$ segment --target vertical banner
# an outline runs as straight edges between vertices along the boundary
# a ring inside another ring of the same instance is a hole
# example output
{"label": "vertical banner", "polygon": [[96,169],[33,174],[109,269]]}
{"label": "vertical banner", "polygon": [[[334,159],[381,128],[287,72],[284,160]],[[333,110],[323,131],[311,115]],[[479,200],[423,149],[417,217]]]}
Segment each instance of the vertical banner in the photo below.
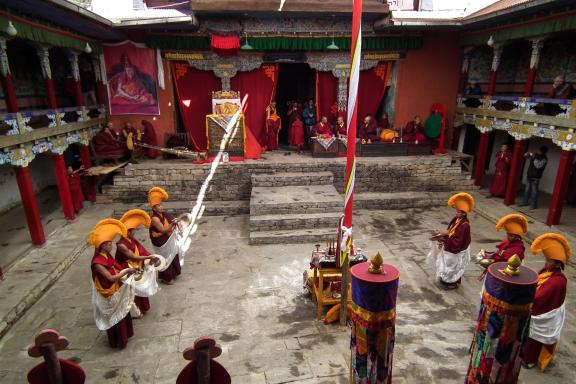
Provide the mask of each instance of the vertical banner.
{"label": "vertical banner", "polygon": [[115,115],[135,114],[154,115],[160,115],[157,91],[158,70],[155,50],[137,45],[131,42],[125,42],[120,44],[104,45],[104,54],[108,84],[108,94],[110,114]]}

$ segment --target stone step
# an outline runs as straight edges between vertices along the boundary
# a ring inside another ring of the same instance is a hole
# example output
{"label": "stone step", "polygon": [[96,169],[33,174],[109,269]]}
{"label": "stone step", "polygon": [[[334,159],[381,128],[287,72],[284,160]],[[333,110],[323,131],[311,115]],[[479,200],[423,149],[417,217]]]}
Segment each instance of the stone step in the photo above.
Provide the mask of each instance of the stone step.
{"label": "stone step", "polygon": [[338,212],[342,209],[343,203],[342,197],[338,194],[334,186],[330,185],[311,185],[307,186],[264,187],[252,187],[250,206],[250,214],[253,216],[260,215],[314,213]]}
{"label": "stone step", "polygon": [[340,212],[331,212],[327,213],[288,214],[282,215],[266,215],[250,216],[250,232],[265,231],[290,230],[321,228],[337,228],[338,221],[341,214]]}
{"label": "stone step", "polygon": [[396,193],[373,192],[359,193],[354,195],[354,209],[385,210],[415,208],[423,208],[433,206],[441,206],[446,205],[447,199],[453,194],[449,192],[422,192],[405,191]]}
{"label": "stone step", "polygon": [[250,245],[267,244],[276,244],[299,243],[308,243],[312,244],[317,243],[322,243],[328,239],[335,239],[337,236],[337,230],[335,226],[333,227],[308,229],[292,230],[259,231],[250,233]]}
{"label": "stone step", "polygon": [[270,187],[293,186],[316,185],[329,185],[333,184],[334,178],[332,172],[312,172],[308,173],[302,172],[283,172],[277,173],[255,174],[251,174],[252,187]]}
{"label": "stone step", "polygon": [[[204,201],[205,208],[203,216],[230,216],[248,214],[250,213],[250,206],[249,201],[243,200],[237,201]],[[174,216],[178,216],[183,213],[189,213],[196,202],[190,201],[170,201],[163,203],[164,208]],[[138,208],[150,212],[150,209],[147,204],[139,204],[132,207],[134,209]],[[124,212],[124,210],[115,209],[113,213],[114,217],[118,218],[122,216]]]}

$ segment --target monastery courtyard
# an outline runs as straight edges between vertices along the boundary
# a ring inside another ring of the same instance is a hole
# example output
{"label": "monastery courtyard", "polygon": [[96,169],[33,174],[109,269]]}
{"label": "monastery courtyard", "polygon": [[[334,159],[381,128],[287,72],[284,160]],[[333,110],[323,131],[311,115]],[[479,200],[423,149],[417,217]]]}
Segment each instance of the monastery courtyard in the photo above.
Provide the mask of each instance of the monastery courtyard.
{"label": "monastery courtyard", "polygon": [[[94,325],[91,302],[89,266],[94,250],[85,244],[86,234],[98,220],[134,208],[134,204],[89,204],[78,218],[52,232],[45,247],[31,250],[11,267],[0,287],[0,313],[6,313],[11,301],[6,299],[6,293],[34,292],[33,285],[53,268],[55,259],[70,258],[70,266],[24,314],[0,340],[0,383],[24,383],[26,371],[39,362],[27,356],[26,347],[33,342],[35,333],[41,329],[54,328],[69,339],[71,345],[59,355],[80,364],[87,373],[87,383],[174,383],[179,372],[186,364],[181,352],[201,336],[213,336],[222,347],[223,353],[217,360],[229,370],[234,384],[317,383],[348,383],[350,328],[315,320],[316,306],[302,288],[302,273],[309,264],[313,243],[249,245],[250,214],[238,214],[213,216],[206,214],[201,218],[180,277],[173,286],[162,285],[159,293],[151,298],[151,311],[141,319],[134,320],[135,335],[123,351],[109,348],[105,332],[99,332]],[[354,217],[355,242],[368,256],[379,250],[385,261],[400,269],[393,376],[395,383],[463,383],[469,359],[468,352],[480,302],[481,268],[475,264],[469,265],[460,288],[452,291],[443,291],[436,285],[433,272],[425,263],[431,229],[446,227],[453,208],[440,206],[393,210],[356,210]],[[544,375],[537,370],[521,370],[520,383],[569,383],[576,368],[576,322],[574,309],[570,305],[556,359]],[[469,215],[472,228],[472,252],[493,249],[502,236],[495,231],[491,215],[504,215],[502,205],[475,192],[478,210]],[[576,293],[576,273],[572,263],[565,271],[569,284],[567,302],[573,304]],[[544,264],[544,258],[526,254],[526,265],[537,270]],[[137,235],[147,247],[151,247],[147,231],[141,229]],[[545,227],[539,222],[530,222],[535,232]]]}

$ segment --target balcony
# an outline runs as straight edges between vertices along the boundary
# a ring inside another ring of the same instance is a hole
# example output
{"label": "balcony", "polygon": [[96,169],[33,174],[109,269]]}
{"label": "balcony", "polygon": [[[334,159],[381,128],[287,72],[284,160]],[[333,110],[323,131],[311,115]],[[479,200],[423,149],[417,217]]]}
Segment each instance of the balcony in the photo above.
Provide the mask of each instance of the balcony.
{"label": "balcony", "polygon": [[16,166],[27,166],[39,153],[48,152],[62,154],[68,146],[75,143],[87,145],[100,126],[105,120],[106,111],[104,105],[95,105],[88,107],[75,107],[52,110],[39,110],[0,114],[0,165],[4,164]]}
{"label": "balcony", "polygon": [[461,95],[458,99],[458,104],[456,110],[455,125],[464,124],[470,124],[475,126],[483,133],[489,132],[496,129],[505,131],[516,139],[523,140],[534,136],[550,139],[564,150],[576,150],[576,136],[574,132],[576,125],[576,100],[570,100],[539,98],[530,98],[510,96],[477,96]]}

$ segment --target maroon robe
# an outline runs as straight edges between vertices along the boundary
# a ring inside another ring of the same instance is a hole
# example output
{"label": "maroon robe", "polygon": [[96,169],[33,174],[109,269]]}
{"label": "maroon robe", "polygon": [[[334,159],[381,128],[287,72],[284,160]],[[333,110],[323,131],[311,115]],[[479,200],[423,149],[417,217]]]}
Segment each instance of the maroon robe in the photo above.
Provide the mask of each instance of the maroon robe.
{"label": "maroon robe", "polygon": [[387,118],[383,118],[378,121],[378,126],[383,130],[388,129],[390,128],[389,119],[386,117]]}
{"label": "maroon robe", "polygon": [[[160,279],[168,282],[174,280],[177,276],[181,274],[181,268],[179,260],[179,255],[176,255],[170,265],[167,269],[159,273],[159,277]],[[154,246],[159,247],[165,244],[171,236],[168,234],[162,234],[155,231],[151,225],[149,230],[151,241]],[[153,210],[152,217],[158,217],[161,223],[164,225],[173,221],[173,217],[167,213],[160,214],[154,211]]]}
{"label": "maroon robe", "polygon": [[[117,242],[117,246],[121,244],[125,246],[134,253],[137,247],[139,256],[149,256],[150,254],[138,240],[129,238],[122,238]],[[144,313],[145,313],[151,309],[149,298],[145,297],[136,296],[134,300],[137,307]],[[130,259],[125,256],[117,247],[115,257],[116,261],[124,268],[129,268],[133,267],[128,263]],[[143,268],[142,263],[143,262],[139,262],[139,268]]]}
{"label": "maroon robe", "polygon": [[[155,130],[153,126],[150,122],[146,120],[142,120],[142,124],[144,128],[141,139],[143,143],[154,146],[158,146],[157,141]],[[149,158],[154,159],[158,156],[158,150],[146,148],[146,154]]]}
{"label": "maroon robe", "polygon": [[337,122],[335,129],[336,129],[338,134],[340,135],[347,136],[347,131],[346,124],[344,123],[341,124],[343,125],[339,125]]}
{"label": "maroon robe", "polygon": [[[108,289],[114,284],[110,282],[92,267],[96,264],[103,265],[111,275],[115,275],[120,272],[124,268],[107,252],[97,250],[91,262],[92,276],[92,280],[97,279],[103,288]],[[128,342],[128,339],[134,335],[131,315],[128,313],[123,319],[111,328],[107,330],[107,334],[110,346],[113,348],[118,348],[122,349],[126,347]]]}
{"label": "maroon robe", "polygon": [[98,154],[121,155],[125,153],[123,146],[119,140],[118,135],[114,132],[110,133],[103,129],[95,135],[93,139],[94,149]]}
{"label": "maroon robe", "polygon": [[423,127],[421,123],[415,124],[414,121],[410,121],[405,127],[402,132],[402,141],[405,143],[414,143],[418,140],[420,142],[425,142],[426,138],[423,133]]}
{"label": "maroon robe", "polygon": [[[63,383],[66,384],[84,384],[86,375],[84,371],[81,367],[70,361],[63,359],[57,359],[59,360],[62,373]],[[28,383],[33,384],[45,384],[49,383],[48,370],[44,361],[31,369],[27,375]]]}
{"label": "maroon robe", "polygon": [[68,179],[72,200],[73,205],[75,213],[78,213],[83,207],[84,196],[81,185],[80,176],[78,173],[72,173],[68,175]]}
{"label": "maroon robe", "polygon": [[563,83],[562,85],[556,88],[552,87],[550,91],[549,90],[548,98],[557,99],[569,99],[573,98],[574,94],[574,90],[573,86],[569,83]]}
{"label": "maroon robe", "polygon": [[301,119],[302,117],[302,109],[299,104],[298,104],[296,109],[294,111],[291,107],[287,114],[288,118],[289,125],[291,126],[292,124],[295,120],[298,115]]}
{"label": "maroon robe", "polygon": [[315,126],[313,131],[315,135],[331,135],[333,134],[331,126],[328,122],[325,124],[321,123],[323,122],[318,122]]}
{"label": "maroon robe", "polygon": [[266,119],[267,144],[268,150],[278,150],[278,138],[279,132],[281,128],[281,120],[278,116],[275,111]]}
{"label": "maroon robe", "polygon": [[295,119],[290,126],[289,137],[289,144],[296,146],[299,151],[302,147],[305,141],[304,132],[304,125],[300,119]]}
{"label": "maroon robe", "polygon": [[501,197],[505,196],[507,180],[509,171],[511,158],[511,151],[501,151],[497,153],[497,158],[495,166],[495,173],[491,183],[490,190],[491,196],[497,197]]}
{"label": "maroon robe", "polygon": [[517,255],[522,261],[524,258],[525,247],[522,240],[518,239],[510,242],[508,239],[504,239],[496,246],[497,250],[492,256],[494,262],[507,262],[510,257]]}
{"label": "maroon robe", "polygon": [[[561,270],[556,270],[541,286],[537,288],[535,297],[532,308],[532,315],[537,316],[551,311],[562,306],[566,298],[567,286],[567,279]],[[527,338],[524,343],[522,352],[523,360],[526,364],[533,364],[537,363],[540,352],[542,348],[546,348],[553,354],[556,344],[550,345],[546,345],[531,338]],[[539,273],[547,272],[543,268]]]}
{"label": "maroon robe", "polygon": [[376,141],[380,141],[379,140],[377,133],[377,124],[375,120],[374,119],[370,119],[369,123],[362,122],[360,126],[360,131],[361,139],[368,140],[372,141],[372,142]]}
{"label": "maroon robe", "polygon": [[[468,248],[471,242],[470,226],[467,217],[464,217],[455,229],[453,234],[447,238],[444,242],[444,250],[451,253],[456,254],[463,251]],[[449,224],[448,229],[450,231],[456,225],[458,217],[454,217]]]}

